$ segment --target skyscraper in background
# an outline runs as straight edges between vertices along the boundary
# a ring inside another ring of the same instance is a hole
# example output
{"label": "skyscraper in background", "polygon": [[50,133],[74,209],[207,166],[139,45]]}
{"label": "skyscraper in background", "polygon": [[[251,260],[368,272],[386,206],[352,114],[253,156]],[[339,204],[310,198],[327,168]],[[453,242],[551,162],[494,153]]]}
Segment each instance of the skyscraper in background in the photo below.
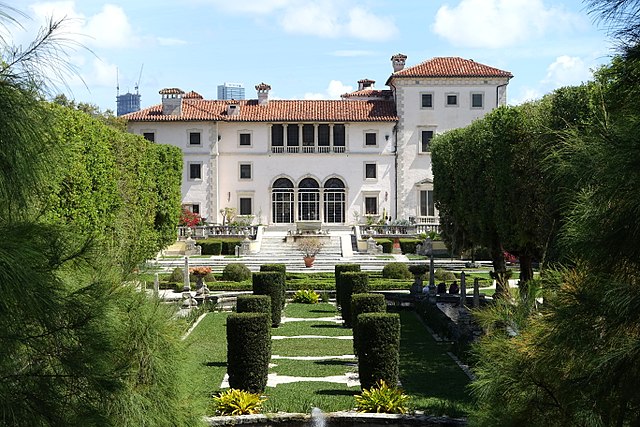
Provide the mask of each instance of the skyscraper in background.
{"label": "skyscraper in background", "polygon": [[233,99],[237,100],[241,100],[245,99],[245,89],[242,84],[236,83],[228,83],[226,82],[222,85],[218,85],[217,89],[218,91],[218,100],[229,100]]}

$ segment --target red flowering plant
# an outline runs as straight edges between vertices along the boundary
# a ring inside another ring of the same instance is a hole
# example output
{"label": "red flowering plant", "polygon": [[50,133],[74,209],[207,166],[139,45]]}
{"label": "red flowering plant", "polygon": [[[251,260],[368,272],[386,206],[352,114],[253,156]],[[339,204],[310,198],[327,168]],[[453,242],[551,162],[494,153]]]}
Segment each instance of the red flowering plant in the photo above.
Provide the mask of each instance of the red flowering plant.
{"label": "red flowering plant", "polygon": [[211,273],[211,267],[199,266],[197,267],[190,268],[190,272],[195,275],[203,277]]}
{"label": "red flowering plant", "polygon": [[512,264],[517,262],[517,257],[514,255],[506,251],[503,251],[503,255],[506,262]]}
{"label": "red flowering plant", "polygon": [[179,225],[182,226],[192,227],[202,224],[202,219],[200,214],[192,212],[187,208],[183,207],[180,219]]}

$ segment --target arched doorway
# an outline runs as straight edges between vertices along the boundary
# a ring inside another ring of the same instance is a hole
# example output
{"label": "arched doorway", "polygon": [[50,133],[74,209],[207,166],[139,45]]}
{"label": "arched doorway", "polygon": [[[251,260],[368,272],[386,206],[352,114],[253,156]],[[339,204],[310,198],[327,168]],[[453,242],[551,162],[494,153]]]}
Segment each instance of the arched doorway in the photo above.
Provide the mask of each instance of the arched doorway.
{"label": "arched doorway", "polygon": [[324,223],[345,223],[345,186],[342,180],[338,178],[329,178],[324,185]]}
{"label": "arched doorway", "polygon": [[272,223],[294,223],[294,185],[288,178],[279,178],[273,183],[272,190]]}
{"label": "arched doorway", "polygon": [[301,180],[298,186],[298,216],[297,220],[302,221],[320,220],[320,190],[318,182],[312,178],[306,178]]}

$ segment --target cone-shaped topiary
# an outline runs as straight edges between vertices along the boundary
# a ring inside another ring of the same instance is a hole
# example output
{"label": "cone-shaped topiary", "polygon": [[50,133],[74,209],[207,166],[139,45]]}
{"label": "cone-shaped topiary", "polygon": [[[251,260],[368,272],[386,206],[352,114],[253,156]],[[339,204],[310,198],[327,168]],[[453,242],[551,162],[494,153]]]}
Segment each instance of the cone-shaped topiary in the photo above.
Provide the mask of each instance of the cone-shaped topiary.
{"label": "cone-shaped topiary", "polygon": [[264,313],[233,313],[228,316],[227,321],[227,371],[229,378],[229,384],[231,388],[241,389],[254,393],[262,393],[266,387],[268,376],[268,367],[271,357],[271,339],[270,316]]}
{"label": "cone-shaped topiary", "polygon": [[400,318],[398,314],[392,313],[363,313],[358,316],[358,360],[359,376],[362,389],[371,389],[378,381],[382,380],[391,385],[397,384],[399,375]]}
{"label": "cone-shaped topiary", "polygon": [[283,304],[282,302],[284,285],[282,280],[283,276],[281,272],[275,271],[269,271],[265,272],[258,272],[254,273],[252,279],[254,295],[268,295],[271,299],[271,319],[273,327],[278,327],[280,323]]}

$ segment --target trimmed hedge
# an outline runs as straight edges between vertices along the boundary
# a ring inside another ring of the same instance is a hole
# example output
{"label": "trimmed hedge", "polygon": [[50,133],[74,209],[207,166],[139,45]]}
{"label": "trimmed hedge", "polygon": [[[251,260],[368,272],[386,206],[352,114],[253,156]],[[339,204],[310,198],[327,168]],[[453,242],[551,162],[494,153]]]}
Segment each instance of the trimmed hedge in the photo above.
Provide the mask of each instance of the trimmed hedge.
{"label": "trimmed hedge", "polygon": [[339,286],[340,274],[344,272],[360,272],[361,268],[359,264],[336,264],[334,268],[335,274],[336,305],[339,309],[342,306],[341,301],[341,296]]}
{"label": "trimmed hedge", "polygon": [[275,271],[269,271],[265,272],[257,272],[253,274],[252,279],[253,295],[266,295],[271,297],[271,317],[272,327],[278,327],[280,323],[283,304],[282,299],[284,294],[282,276],[281,272]]}
{"label": "trimmed hedge", "polygon": [[242,242],[242,239],[230,238],[226,239],[219,239],[222,243],[222,255],[235,255],[235,248],[236,246],[240,246]]}
{"label": "trimmed hedge", "polygon": [[272,271],[277,271],[282,273],[283,277],[283,291],[282,305],[283,309],[286,302],[286,292],[287,288],[286,283],[286,265],[279,263],[275,263],[273,264],[263,264],[259,267],[261,272]]}
{"label": "trimmed hedge", "polygon": [[418,239],[400,239],[400,246],[403,254],[415,254],[416,252],[416,246],[421,243],[424,242]]}
{"label": "trimmed hedge", "polygon": [[227,264],[224,269],[222,273],[222,281],[230,281],[241,282],[250,279],[252,274],[248,267],[243,264],[239,263],[240,264]]}
{"label": "trimmed hedge", "polygon": [[388,384],[393,386],[397,384],[399,376],[400,317],[397,313],[364,313],[359,315],[358,320],[359,337],[358,342],[358,363],[360,384],[363,390],[372,388],[378,381],[383,380]]}
{"label": "trimmed hedge", "polygon": [[270,296],[266,295],[237,295],[236,312],[239,313],[249,312],[258,313],[263,313],[267,314],[271,317],[271,300]]}
{"label": "trimmed hedge", "polygon": [[338,284],[338,292],[341,296],[341,305],[340,310],[345,327],[351,327],[352,323],[351,308],[351,295],[357,293],[365,293],[369,291],[368,284],[368,273],[364,272],[358,272],[348,271],[340,274],[340,280]]}
{"label": "trimmed hedge", "polygon": [[365,313],[380,312],[386,312],[386,301],[384,295],[380,294],[366,293],[357,293],[352,295],[351,300],[351,313],[353,321],[353,342],[354,354],[357,354],[357,342],[359,333],[358,330],[358,315]]}
{"label": "trimmed hedge", "polygon": [[397,279],[410,279],[414,277],[409,270],[406,263],[398,262],[391,262],[393,263],[388,263],[383,267],[382,274],[382,278]]}
{"label": "trimmed hedge", "polygon": [[375,242],[380,245],[381,245],[383,249],[383,253],[392,253],[393,249],[393,241],[389,239],[385,239],[384,238],[380,239],[375,239]]}
{"label": "trimmed hedge", "polygon": [[201,240],[196,243],[201,247],[201,255],[222,255],[222,241],[213,239],[204,239],[206,240]]}
{"label": "trimmed hedge", "polygon": [[229,377],[229,384],[231,388],[239,389],[255,393],[264,393],[268,378],[268,367],[271,357],[271,334],[269,322],[270,318],[268,314],[262,313],[233,313],[227,317],[227,370]]}

